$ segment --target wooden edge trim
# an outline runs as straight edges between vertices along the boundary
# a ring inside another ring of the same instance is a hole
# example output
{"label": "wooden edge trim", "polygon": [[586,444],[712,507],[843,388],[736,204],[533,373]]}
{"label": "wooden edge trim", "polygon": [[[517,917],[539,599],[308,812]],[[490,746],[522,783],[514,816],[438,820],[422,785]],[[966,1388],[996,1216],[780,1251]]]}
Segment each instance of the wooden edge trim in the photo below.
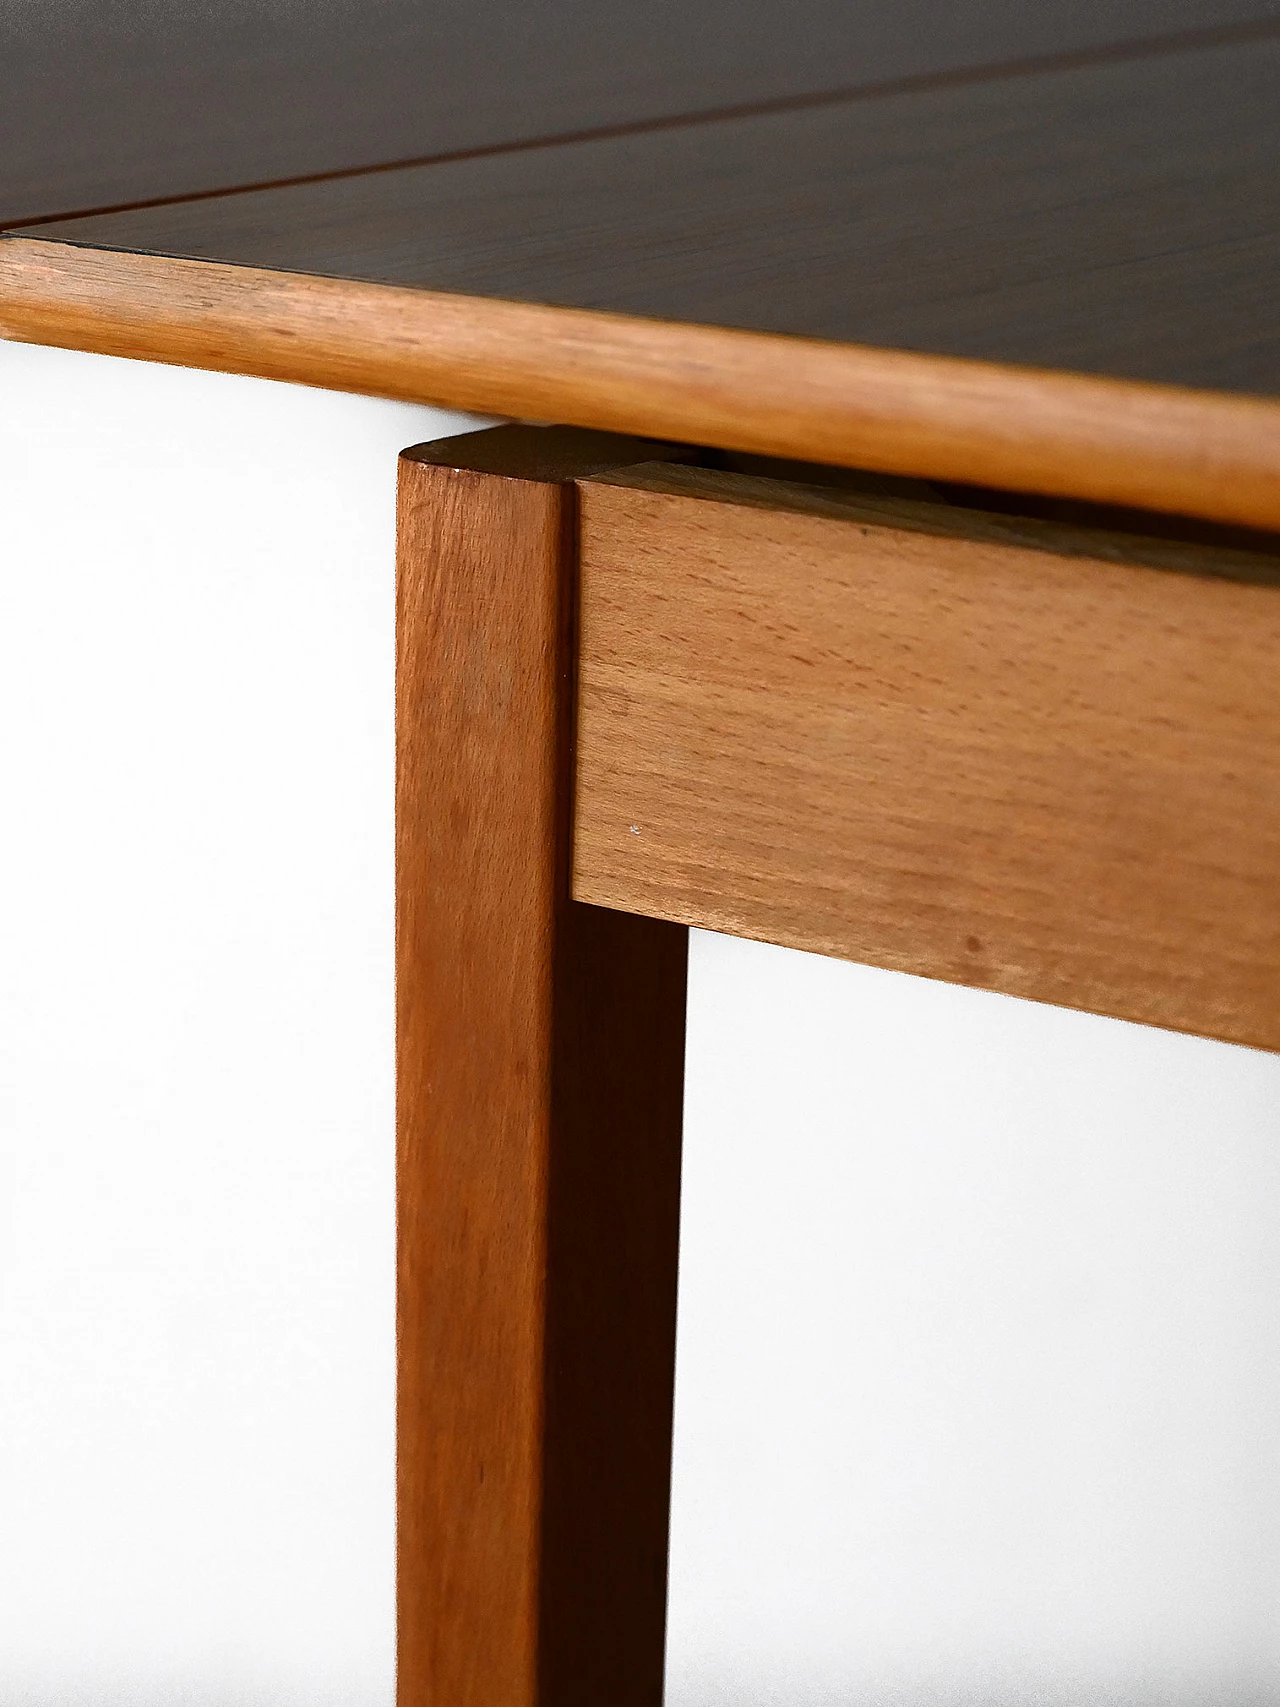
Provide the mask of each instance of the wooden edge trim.
{"label": "wooden edge trim", "polygon": [[0,337],[231,372],[500,415],[683,440],[740,451],[1173,512],[1271,530],[1280,528],[1280,401],[569,309],[460,296],[191,260],[91,249],[33,238],[0,239]]}

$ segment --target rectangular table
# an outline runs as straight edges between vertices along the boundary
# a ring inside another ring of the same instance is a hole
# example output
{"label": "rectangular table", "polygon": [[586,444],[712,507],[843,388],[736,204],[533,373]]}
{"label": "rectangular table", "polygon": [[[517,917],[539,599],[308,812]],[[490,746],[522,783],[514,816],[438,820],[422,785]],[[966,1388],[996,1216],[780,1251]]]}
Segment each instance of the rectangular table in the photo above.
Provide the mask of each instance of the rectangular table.
{"label": "rectangular table", "polygon": [[[1126,5],[1103,26],[1072,8],[805,10],[803,20],[704,10],[706,53],[690,52],[683,10],[644,32],[618,7],[590,28],[563,8],[529,49],[494,61],[461,8],[426,31],[391,1],[299,42],[266,28],[256,62],[207,20],[174,20],[122,57],[103,59],[87,18],[60,44],[34,33],[7,63],[14,177],[0,192],[0,336],[538,420],[407,450],[400,461],[398,652],[399,1684],[402,1707],[652,1705],[661,1697],[687,936],[693,925],[1269,1049],[1280,1047],[1280,348],[1275,325],[1280,19],[1273,5]],[[100,111],[70,128],[48,93],[59,78]],[[176,65],[208,91],[204,124],[172,100]],[[241,116],[232,141],[215,122],[223,100]]]}

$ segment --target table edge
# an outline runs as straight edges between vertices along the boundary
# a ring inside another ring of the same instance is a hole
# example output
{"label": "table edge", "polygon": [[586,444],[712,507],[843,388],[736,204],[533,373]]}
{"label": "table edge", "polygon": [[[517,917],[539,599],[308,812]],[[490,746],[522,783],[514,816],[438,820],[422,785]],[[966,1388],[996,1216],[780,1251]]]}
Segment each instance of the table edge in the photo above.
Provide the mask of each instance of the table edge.
{"label": "table edge", "polygon": [[646,435],[771,456],[1172,512],[1264,529],[1280,529],[1280,400],[585,310],[467,296],[15,236],[0,236],[0,338],[254,376],[499,416]]}

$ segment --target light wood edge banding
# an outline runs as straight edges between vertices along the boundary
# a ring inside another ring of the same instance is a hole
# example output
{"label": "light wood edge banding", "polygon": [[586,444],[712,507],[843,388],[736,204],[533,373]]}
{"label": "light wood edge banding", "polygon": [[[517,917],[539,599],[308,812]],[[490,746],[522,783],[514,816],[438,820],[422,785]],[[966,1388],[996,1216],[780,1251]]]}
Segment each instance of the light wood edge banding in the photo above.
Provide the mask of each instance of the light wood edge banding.
{"label": "light wood edge banding", "polygon": [[14,340],[245,374],[498,415],[678,439],[739,451],[1168,511],[1267,529],[1280,528],[1280,401],[546,306],[460,296],[190,260],[89,249],[37,239],[0,238],[0,336]]}

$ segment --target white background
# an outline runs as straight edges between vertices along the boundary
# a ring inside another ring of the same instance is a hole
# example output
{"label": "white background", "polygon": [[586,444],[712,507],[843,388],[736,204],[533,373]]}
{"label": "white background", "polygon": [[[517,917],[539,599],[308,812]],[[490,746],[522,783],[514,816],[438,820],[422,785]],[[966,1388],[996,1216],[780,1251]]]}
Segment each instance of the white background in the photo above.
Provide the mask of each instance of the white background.
{"label": "white background", "polygon": [[[17,1707],[390,1707],[392,1682],[392,549],[395,452],[464,424],[439,412],[217,376],[0,344],[0,1702]],[[671,1707],[1273,1703],[1280,1698],[1280,1258],[1280,1061],[1270,1056],[697,934],[692,956],[669,1691]]]}
{"label": "white background", "polygon": [[692,972],[671,1594],[670,1707],[1275,1707],[1280,1678],[1280,1059],[1261,1053],[730,939],[695,938]]}

